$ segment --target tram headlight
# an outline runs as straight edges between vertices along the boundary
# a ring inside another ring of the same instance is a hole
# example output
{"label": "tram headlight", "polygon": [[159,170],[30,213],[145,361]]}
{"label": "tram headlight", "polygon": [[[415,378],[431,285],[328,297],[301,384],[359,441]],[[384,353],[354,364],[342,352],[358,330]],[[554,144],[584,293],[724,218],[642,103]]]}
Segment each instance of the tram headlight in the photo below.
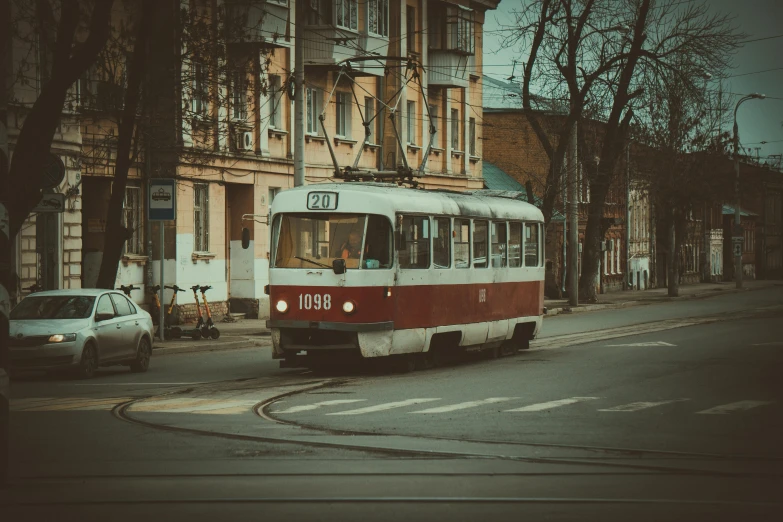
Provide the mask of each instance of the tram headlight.
{"label": "tram headlight", "polygon": [[352,314],[356,311],[356,306],[354,302],[350,301],[345,301],[342,307],[344,313],[348,315]]}
{"label": "tram headlight", "polygon": [[278,300],[275,306],[276,310],[280,313],[285,313],[287,312],[289,307],[287,302],[284,300]]}

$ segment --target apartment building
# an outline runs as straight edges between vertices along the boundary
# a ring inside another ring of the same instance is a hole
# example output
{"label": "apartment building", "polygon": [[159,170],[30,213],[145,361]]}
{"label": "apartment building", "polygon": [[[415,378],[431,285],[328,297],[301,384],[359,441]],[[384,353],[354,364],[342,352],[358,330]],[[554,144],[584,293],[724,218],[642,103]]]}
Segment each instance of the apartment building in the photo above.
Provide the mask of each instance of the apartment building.
{"label": "apartment building", "polygon": [[[125,194],[125,225],[130,233],[115,283],[138,286],[132,297],[140,304],[146,302],[145,288],[159,283],[160,259],[164,258],[165,285],[211,285],[208,295],[215,316],[234,310],[264,316],[269,304],[263,291],[268,279],[268,208],[278,192],[293,186],[294,122],[293,79],[296,44],[304,46],[306,95],[305,144],[306,183],[334,183],[335,159],[340,167],[356,164],[362,169],[388,171],[405,165],[421,174],[420,185],[426,188],[481,189],[482,85],[481,77],[482,31],[485,12],[496,7],[499,0],[307,0],[169,0],[158,5],[151,38],[154,51],[145,74],[140,132]],[[128,49],[119,47],[109,66],[93,67],[73,88],[53,148],[67,166],[66,180],[54,190],[66,194],[66,212],[31,216],[16,244],[17,269],[24,289],[38,283],[45,288],[74,288],[94,285],[102,258],[106,212],[116,163],[117,122],[127,78]],[[160,253],[158,222],[147,222],[147,179],[161,177],[176,178],[177,221],[164,223],[165,245]],[[34,78],[46,71],[45,58],[28,59],[34,52],[36,29],[32,25],[14,39],[14,66]],[[39,91],[40,86],[15,84],[11,145]],[[189,320],[196,311],[192,292],[178,295],[180,319]],[[251,231],[251,248],[241,249],[242,228]],[[112,20],[119,27],[127,15],[119,3]],[[299,27],[296,8],[306,9]]]}

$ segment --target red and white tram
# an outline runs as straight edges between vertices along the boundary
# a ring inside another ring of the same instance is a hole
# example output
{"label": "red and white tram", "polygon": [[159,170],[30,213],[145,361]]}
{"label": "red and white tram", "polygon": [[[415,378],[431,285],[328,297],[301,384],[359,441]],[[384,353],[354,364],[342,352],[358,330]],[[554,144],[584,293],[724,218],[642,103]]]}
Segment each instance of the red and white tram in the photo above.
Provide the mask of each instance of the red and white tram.
{"label": "red and white tram", "polygon": [[337,356],[339,351],[349,351],[367,358],[426,352],[431,350],[464,347],[470,349],[525,349],[540,330],[544,311],[543,215],[536,207],[513,197],[498,197],[485,190],[466,193],[421,190],[376,183],[342,183],[326,186],[305,186],[284,191],[275,198],[271,210],[270,293],[270,319],[275,359],[284,359],[280,366],[299,366]]}

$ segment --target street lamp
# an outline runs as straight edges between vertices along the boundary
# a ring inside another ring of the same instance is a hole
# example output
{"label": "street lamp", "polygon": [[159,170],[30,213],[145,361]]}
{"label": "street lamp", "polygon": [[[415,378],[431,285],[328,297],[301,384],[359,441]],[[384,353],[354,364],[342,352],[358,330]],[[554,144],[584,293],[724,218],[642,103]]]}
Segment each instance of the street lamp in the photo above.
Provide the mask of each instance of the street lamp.
{"label": "street lamp", "polygon": [[744,234],[741,227],[740,206],[740,186],[739,179],[740,175],[739,162],[739,141],[737,119],[737,111],[740,105],[744,102],[751,99],[765,99],[765,94],[754,93],[740,98],[735,106],[734,113],[733,138],[735,176],[735,202],[734,217],[735,224],[733,234],[733,245],[735,261],[734,264],[736,288],[741,290],[742,286],[742,261]]}

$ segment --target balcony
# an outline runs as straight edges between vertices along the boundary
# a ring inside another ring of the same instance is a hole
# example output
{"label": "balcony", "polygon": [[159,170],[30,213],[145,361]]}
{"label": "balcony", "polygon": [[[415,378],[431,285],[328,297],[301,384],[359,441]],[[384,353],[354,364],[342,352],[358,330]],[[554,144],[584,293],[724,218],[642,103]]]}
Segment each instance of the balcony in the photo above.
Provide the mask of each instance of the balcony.
{"label": "balcony", "polygon": [[[304,27],[304,47],[305,63],[306,67],[319,66],[331,69],[337,69],[340,62],[352,57],[365,57],[369,55],[386,56],[388,52],[389,42],[387,38],[336,27],[319,25]],[[380,77],[384,75],[385,59],[378,60],[366,60],[351,64],[355,76],[375,76]]]}
{"label": "balcony", "polygon": [[459,51],[439,49],[434,49],[430,48],[429,53],[427,71],[427,81],[428,87],[463,88],[467,88],[469,82],[470,68],[468,67],[471,56]]}
{"label": "balcony", "polygon": [[285,48],[290,48],[293,44],[289,29],[290,15],[288,0],[226,0],[226,28],[227,40],[229,44],[236,44],[247,43],[262,44],[268,47]]}

